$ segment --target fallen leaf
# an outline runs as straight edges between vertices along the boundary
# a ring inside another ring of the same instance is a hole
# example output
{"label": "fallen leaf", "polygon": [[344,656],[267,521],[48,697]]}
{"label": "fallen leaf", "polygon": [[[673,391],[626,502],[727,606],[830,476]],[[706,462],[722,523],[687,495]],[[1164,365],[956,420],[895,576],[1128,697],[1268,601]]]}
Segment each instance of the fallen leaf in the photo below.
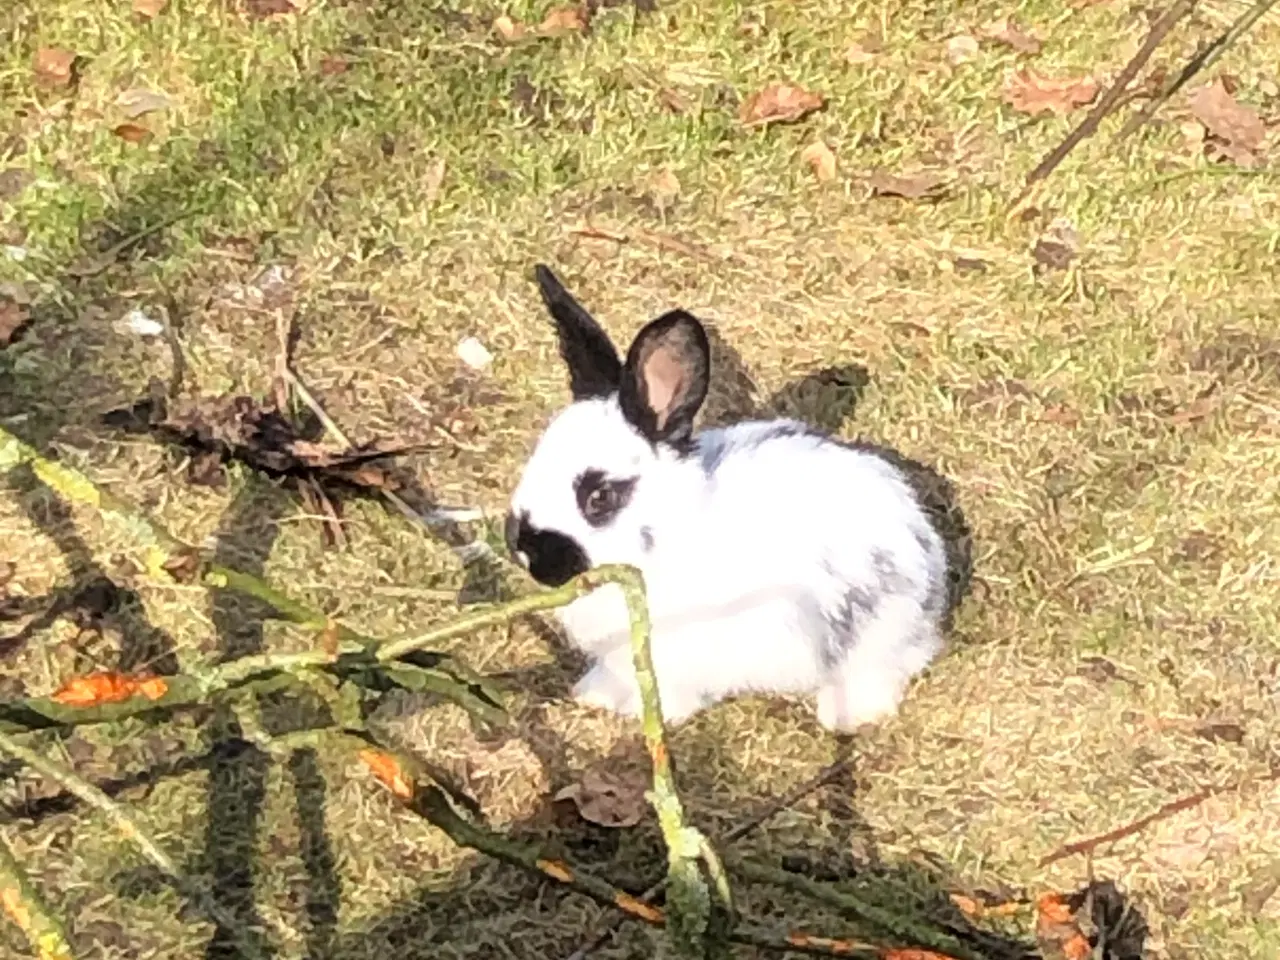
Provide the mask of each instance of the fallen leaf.
{"label": "fallen leaf", "polygon": [[1052,270],[1065,270],[1079,253],[1079,236],[1071,222],[1065,218],[1057,218],[1050,225],[1046,231],[1036,242],[1032,251],[1033,258],[1039,267]]}
{"label": "fallen leaf", "polygon": [[66,86],[73,80],[73,70],[76,54],[66,49],[45,47],[38,50],[34,59],[34,71],[40,81],[53,86]]}
{"label": "fallen leaf", "polygon": [[917,948],[890,948],[879,954],[881,960],[955,960],[951,956],[933,951]]}
{"label": "fallen leaf", "polygon": [[603,764],[586,770],[579,781],[559,791],[553,799],[558,802],[570,801],[576,806],[581,817],[593,823],[612,828],[622,828],[636,825],[644,818],[647,807],[645,792],[648,788],[648,779],[643,770],[637,767],[628,767],[616,770],[608,769]]}
{"label": "fallen leaf", "polygon": [[493,30],[506,41],[514,41],[522,38],[527,32],[526,27],[522,24],[505,15],[501,15],[493,21]]}
{"label": "fallen leaf", "polygon": [[25,326],[30,319],[29,312],[25,306],[7,297],[0,297],[0,347],[4,346],[11,342],[19,331]]}
{"label": "fallen leaf", "polygon": [[1046,957],[1060,957],[1064,960],[1087,960],[1092,954],[1092,950],[1075,919],[1075,912],[1068,903],[1064,895],[1056,893],[1046,893],[1036,900],[1036,934]]}
{"label": "fallen leaf", "polygon": [[245,12],[253,19],[263,20],[290,15],[297,11],[297,6],[289,0],[244,0]]}
{"label": "fallen leaf", "polygon": [[958,65],[971,59],[979,52],[979,42],[971,36],[962,34],[950,38],[946,43],[945,48],[948,61],[954,65]]}
{"label": "fallen leaf", "polygon": [[348,71],[350,66],[346,59],[340,56],[328,56],[321,59],[319,66],[320,73],[324,76],[333,76],[340,75]]}
{"label": "fallen leaf", "polygon": [[1210,722],[1197,727],[1193,732],[1198,736],[1213,742],[1224,741],[1237,744],[1242,743],[1245,737],[1245,731],[1239,724],[1231,722]]}
{"label": "fallen leaf", "polygon": [[125,701],[140,694],[151,700],[158,700],[164,696],[168,689],[167,684],[162,678],[149,675],[134,676],[111,672],[99,672],[70,679],[49,698],[55,702],[65,706],[88,707]]}
{"label": "fallen leaf", "polygon": [[126,122],[113,127],[113,134],[126,142],[136,144],[142,143],[150,136],[151,132],[147,127],[134,123]]}
{"label": "fallen leaf", "polygon": [[115,101],[117,106],[121,108],[124,116],[131,120],[135,119],[147,113],[166,109],[172,105],[172,100],[165,94],[143,88],[134,88],[122,92]]}
{"label": "fallen leaf", "polygon": [[193,582],[201,567],[201,562],[198,553],[193,550],[187,549],[177,551],[162,564],[162,569],[169,573],[177,582],[186,584]]}
{"label": "fallen leaf", "polygon": [[681,192],[681,185],[679,179],[670,168],[665,167],[652,177],[650,184],[650,191],[659,208],[663,212],[672,205]]}
{"label": "fallen leaf", "polygon": [[133,12],[148,19],[154,18],[164,9],[167,4],[167,0],[133,0],[132,5]]}
{"label": "fallen leaf", "polygon": [[1042,421],[1067,426],[1075,426],[1079,421],[1079,415],[1071,408],[1063,404],[1051,404],[1045,408],[1040,418]]}
{"label": "fallen leaf", "polygon": [[944,182],[944,178],[941,174],[927,171],[904,176],[891,174],[878,169],[867,179],[875,196],[894,196],[909,199],[917,199],[934,194]]}
{"label": "fallen leaf", "polygon": [[1198,90],[1191,98],[1191,112],[1211,136],[1220,142],[1222,155],[1243,167],[1250,165],[1265,136],[1266,129],[1257,112],[1249,107],[1238,103],[1219,77],[1213,83]]}
{"label": "fallen leaf", "polygon": [[799,86],[782,82],[773,82],[747,99],[740,108],[739,116],[742,123],[748,126],[762,125],[777,122],[794,122],[821,108],[825,102],[824,96],[806,90]]}
{"label": "fallen leaf", "polygon": [[1003,92],[1003,100],[1015,110],[1031,114],[1046,112],[1062,115],[1094,101],[1098,91],[1098,85],[1091,76],[1063,79],[1052,79],[1044,77],[1030,70],[1021,70],[1011,75],[1006,82]]}
{"label": "fallen leaf", "polygon": [[800,159],[809,166],[819,181],[829,181],[835,178],[837,174],[837,161],[834,152],[822,141],[818,139],[803,149],[800,155]]}
{"label": "fallen leaf", "polygon": [[1020,53],[1033,54],[1038,53],[1042,46],[1041,41],[1033,34],[1024,30],[1015,22],[1007,18],[1003,18],[991,22],[982,27],[980,32],[983,37],[1005,44]]}
{"label": "fallen leaf", "polygon": [[398,798],[404,800],[412,800],[415,791],[412,779],[405,774],[396,758],[386,752],[370,749],[362,749],[358,755],[360,759],[378,780]]}
{"label": "fallen leaf", "polygon": [[674,114],[683,114],[689,111],[692,105],[688,98],[676,91],[669,88],[661,88],[656,95],[659,102],[665,109]]}
{"label": "fallen leaf", "polygon": [[588,15],[585,8],[573,6],[565,6],[551,9],[537,28],[537,34],[544,36],[556,36],[568,33],[585,31],[588,25]]}
{"label": "fallen leaf", "polygon": [[868,49],[864,43],[857,41],[853,41],[844,48],[843,54],[843,58],[849,65],[860,65],[874,60],[876,56],[876,52]]}

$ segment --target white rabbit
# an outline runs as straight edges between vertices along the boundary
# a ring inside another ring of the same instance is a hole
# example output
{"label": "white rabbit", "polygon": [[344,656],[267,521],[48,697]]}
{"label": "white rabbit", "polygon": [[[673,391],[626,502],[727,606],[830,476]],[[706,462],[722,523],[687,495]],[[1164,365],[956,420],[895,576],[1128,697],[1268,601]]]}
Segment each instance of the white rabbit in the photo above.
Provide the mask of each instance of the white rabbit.
{"label": "white rabbit", "polygon": [[[817,694],[817,718],[828,729],[847,729],[894,714],[909,682],[941,650],[940,625],[947,602],[947,561],[943,543],[901,471],[881,456],[835,441],[794,420],[751,421],[695,433],[692,423],[707,393],[710,367],[708,335],[695,316],[671,310],[642,328],[622,362],[605,331],[541,264],[534,273],[557,328],[561,353],[569,369],[573,402],[555,416],[539,440],[512,498],[505,535],[512,555],[544,585],[558,585],[589,568],[608,563],[634,564],[644,575],[652,622],[652,651],[663,713],[672,724],[733,693]],[[609,584],[557,612],[570,640],[595,660],[573,693],[581,701],[635,717],[641,710],[621,589]]]}

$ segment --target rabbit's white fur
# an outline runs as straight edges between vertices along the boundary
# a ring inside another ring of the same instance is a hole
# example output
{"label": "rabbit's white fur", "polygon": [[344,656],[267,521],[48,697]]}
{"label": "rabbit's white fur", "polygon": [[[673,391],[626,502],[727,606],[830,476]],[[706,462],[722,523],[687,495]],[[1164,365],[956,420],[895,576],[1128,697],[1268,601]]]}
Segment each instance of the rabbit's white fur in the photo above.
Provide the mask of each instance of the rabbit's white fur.
{"label": "rabbit's white fur", "polygon": [[[615,562],[633,564],[644,573],[652,622],[652,652],[664,715],[675,723],[728,694],[753,691],[816,695],[819,721],[829,728],[846,729],[894,714],[909,682],[940,650],[939,624],[946,601],[946,560],[942,543],[900,471],[879,456],[829,440],[795,421],[747,422],[694,434],[690,450],[650,442],[625,417],[616,396],[578,400],[558,413],[540,439],[512,499],[513,514],[526,514],[531,524],[572,538],[593,566]],[[578,699],[630,716],[640,711],[622,591],[610,584],[558,612],[570,640],[596,660],[574,691]],[[574,480],[585,468],[637,479],[630,503],[603,529],[587,524],[575,499]]]}

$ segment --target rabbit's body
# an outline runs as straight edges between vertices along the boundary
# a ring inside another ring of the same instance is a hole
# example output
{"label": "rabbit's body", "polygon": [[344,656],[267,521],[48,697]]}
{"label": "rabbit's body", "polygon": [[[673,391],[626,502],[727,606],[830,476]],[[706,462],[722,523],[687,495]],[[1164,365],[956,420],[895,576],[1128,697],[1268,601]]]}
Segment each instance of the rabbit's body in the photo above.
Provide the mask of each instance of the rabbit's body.
{"label": "rabbit's body", "polygon": [[[548,425],[514,496],[508,538],[539,579],[556,583],[585,568],[608,563],[632,563],[644,574],[652,627],[652,652],[664,712],[673,723],[728,695],[742,692],[817,693],[819,719],[830,728],[846,728],[893,713],[911,677],[923,669],[940,648],[939,625],[945,606],[946,563],[943,545],[902,474],[883,458],[824,437],[796,420],[753,421],[694,434],[690,426],[673,441],[648,435],[625,386],[620,393],[583,394]],[[619,589],[608,585],[558,612],[570,640],[596,661],[575,691],[579,699],[629,715],[640,713],[624,599]],[[698,379],[660,355],[656,372]],[[655,384],[642,396],[680,396]]]}

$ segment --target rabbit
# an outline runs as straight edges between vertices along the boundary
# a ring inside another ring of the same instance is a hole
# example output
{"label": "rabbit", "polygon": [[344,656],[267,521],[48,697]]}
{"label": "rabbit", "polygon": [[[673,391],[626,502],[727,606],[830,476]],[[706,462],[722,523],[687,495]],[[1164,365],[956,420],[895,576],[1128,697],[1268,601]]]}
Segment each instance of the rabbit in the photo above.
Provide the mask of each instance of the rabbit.
{"label": "rabbit", "polygon": [[[534,276],[556,329],[572,397],[540,435],[512,496],[503,534],[513,558],[543,585],[558,586],[590,568],[609,563],[631,564],[643,573],[652,626],[651,648],[662,713],[673,726],[731,694],[816,695],[817,720],[828,730],[845,731],[896,714],[909,682],[942,650],[941,623],[947,599],[945,546],[902,472],[883,458],[831,438],[795,419],[755,420],[695,432],[694,419],[707,394],[710,372],[709,338],[700,320],[682,309],[670,310],[642,327],[622,360],[606,332],[545,265],[538,264]],[[624,598],[617,584],[609,584],[556,611],[564,632],[594,663],[573,690],[575,700],[633,718],[641,713]]]}

